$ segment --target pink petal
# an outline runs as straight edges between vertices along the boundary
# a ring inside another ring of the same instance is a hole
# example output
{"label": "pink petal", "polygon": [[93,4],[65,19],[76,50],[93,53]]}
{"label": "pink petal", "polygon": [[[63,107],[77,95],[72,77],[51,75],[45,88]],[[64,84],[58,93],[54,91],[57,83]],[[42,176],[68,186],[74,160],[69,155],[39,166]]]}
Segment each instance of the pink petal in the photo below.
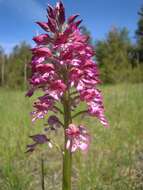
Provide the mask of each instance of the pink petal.
{"label": "pink petal", "polygon": [[68,139],[67,141],[66,148],[69,149],[71,145],[71,141]]}

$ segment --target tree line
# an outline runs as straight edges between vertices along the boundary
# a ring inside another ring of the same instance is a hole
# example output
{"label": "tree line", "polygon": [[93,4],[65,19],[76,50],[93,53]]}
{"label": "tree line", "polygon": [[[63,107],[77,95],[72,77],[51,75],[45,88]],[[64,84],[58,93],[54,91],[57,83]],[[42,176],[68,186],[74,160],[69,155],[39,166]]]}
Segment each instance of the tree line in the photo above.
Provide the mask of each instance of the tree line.
{"label": "tree line", "polygon": [[[132,40],[129,36],[129,32],[127,28],[119,28],[115,26],[110,29],[104,40],[97,40],[95,43],[89,32],[84,25],[81,27],[81,31],[89,36],[89,43],[95,46],[96,56],[96,61],[99,66],[101,78],[104,83],[110,83],[129,82],[136,83],[143,82],[143,8],[142,6],[138,14],[139,14],[139,19],[137,23],[137,29],[135,32],[135,42],[132,42]],[[20,88],[22,89],[27,87],[27,81],[30,75],[30,70],[28,66],[31,58],[30,45],[25,42],[23,42],[14,47],[12,51],[9,55],[6,55],[2,47],[0,45],[0,86],[11,88]]]}

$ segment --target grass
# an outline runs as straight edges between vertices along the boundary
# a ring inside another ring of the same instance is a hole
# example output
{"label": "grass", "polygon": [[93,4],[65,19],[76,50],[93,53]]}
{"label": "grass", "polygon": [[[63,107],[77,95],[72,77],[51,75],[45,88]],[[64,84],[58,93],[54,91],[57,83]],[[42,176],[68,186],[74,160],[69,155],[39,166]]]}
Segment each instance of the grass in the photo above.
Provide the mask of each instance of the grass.
{"label": "grass", "polygon": [[[143,160],[142,162],[143,154],[143,88],[143,84],[121,84],[123,85],[109,86],[102,86],[107,116],[111,127],[105,130],[95,118],[78,118],[75,122],[85,124],[88,128],[92,136],[92,140],[89,152],[88,154],[84,155],[78,152],[74,155],[73,166],[73,190],[139,190],[143,189]],[[43,148],[31,155],[25,154],[25,147],[30,141],[28,137],[30,134],[34,134],[38,131],[43,131],[42,122],[38,121],[36,125],[32,126],[30,119],[29,113],[32,109],[31,105],[33,100],[24,97],[25,92],[0,89],[0,190],[41,190],[41,170],[40,163],[41,155],[44,159],[45,171],[46,190],[60,190],[62,173],[61,168],[61,154],[54,149],[50,150],[47,148]],[[61,135],[60,131],[56,138],[60,139]]]}

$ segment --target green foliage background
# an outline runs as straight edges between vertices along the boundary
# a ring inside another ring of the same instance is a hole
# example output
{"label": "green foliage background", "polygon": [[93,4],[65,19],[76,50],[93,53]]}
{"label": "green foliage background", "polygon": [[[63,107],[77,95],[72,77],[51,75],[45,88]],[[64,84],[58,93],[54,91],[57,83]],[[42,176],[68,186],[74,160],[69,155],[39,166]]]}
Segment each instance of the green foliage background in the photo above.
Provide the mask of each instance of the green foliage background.
{"label": "green foliage background", "polygon": [[[143,103],[142,99],[143,91],[143,84],[119,84],[117,85],[109,85],[102,87],[102,91],[104,98],[104,102],[106,109],[106,115],[109,121],[110,127],[109,129],[105,129],[96,118],[92,117],[83,118],[79,117],[73,122],[85,124],[90,132],[92,138],[88,155],[78,152],[73,155],[73,176],[72,180],[73,190],[143,190],[143,164],[142,160],[143,154],[143,118]],[[37,151],[32,154],[26,154],[26,145],[31,143],[29,136],[44,131],[43,121],[39,121],[34,124],[31,123],[29,113],[32,109],[32,104],[34,97],[31,99],[24,97],[25,91],[18,90],[4,89],[0,88],[0,93],[0,133],[0,190],[41,190],[41,164],[40,159],[44,157],[45,179],[46,190],[61,190],[62,166],[62,154],[54,147],[50,150],[47,145],[39,147]],[[57,131],[56,136],[54,132],[52,140],[56,140],[56,142],[60,142],[62,138],[63,133],[62,128]],[[47,119],[45,118],[45,123]]]}

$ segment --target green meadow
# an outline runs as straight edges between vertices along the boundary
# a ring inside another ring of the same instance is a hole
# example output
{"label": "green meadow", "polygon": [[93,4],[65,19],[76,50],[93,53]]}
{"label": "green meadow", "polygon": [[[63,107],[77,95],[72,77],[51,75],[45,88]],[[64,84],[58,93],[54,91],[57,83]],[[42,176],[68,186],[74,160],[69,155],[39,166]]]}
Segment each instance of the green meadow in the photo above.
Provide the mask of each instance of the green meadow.
{"label": "green meadow", "polygon": [[[85,124],[88,128],[92,137],[89,153],[85,154],[78,152],[73,155],[73,176],[72,181],[74,190],[143,190],[143,84],[121,84],[119,85],[111,85],[102,87],[106,111],[106,115],[109,121],[110,128],[106,129],[102,126],[96,118],[78,117],[75,122],[79,122]],[[51,149],[46,146],[41,147],[35,152],[31,154],[26,154],[26,145],[30,143],[29,135],[31,135],[43,130],[43,122],[39,121],[34,125],[31,123],[31,119],[29,113],[32,109],[32,103],[33,99],[25,98],[25,91],[14,91],[0,88],[0,93],[0,190],[42,190],[41,185],[41,159],[44,160],[44,173],[46,190],[60,190],[62,174],[62,153],[56,148]],[[62,129],[59,129],[56,134],[57,138],[61,143],[62,140]]]}

